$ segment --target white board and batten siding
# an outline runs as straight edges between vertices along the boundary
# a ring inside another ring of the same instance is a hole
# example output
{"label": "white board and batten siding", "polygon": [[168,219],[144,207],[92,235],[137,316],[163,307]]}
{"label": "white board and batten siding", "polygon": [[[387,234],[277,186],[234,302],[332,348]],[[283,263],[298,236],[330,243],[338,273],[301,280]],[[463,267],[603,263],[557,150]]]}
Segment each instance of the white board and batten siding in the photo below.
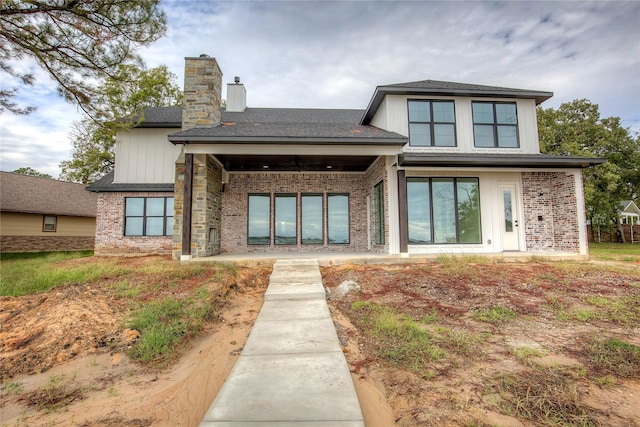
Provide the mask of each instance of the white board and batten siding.
{"label": "white board and batten siding", "polygon": [[[535,101],[531,99],[491,98],[480,98],[429,96],[387,95],[380,106],[371,123],[376,127],[408,136],[408,110],[407,103],[408,99],[433,99],[454,100],[455,104],[456,131],[457,147],[415,147],[405,146],[404,151],[416,153],[427,152],[488,153],[539,154],[539,144]],[[516,102],[519,139],[520,147],[503,149],[497,148],[475,148],[474,143],[472,109],[473,100],[484,101]]]}
{"label": "white board and batten siding", "polygon": [[167,138],[168,134],[176,132],[176,129],[161,128],[155,129],[143,128],[145,129],[133,129],[125,133],[120,133],[115,149],[116,163],[115,161],[114,183],[173,183],[175,179],[175,162],[181,151],[181,147],[171,144]]}

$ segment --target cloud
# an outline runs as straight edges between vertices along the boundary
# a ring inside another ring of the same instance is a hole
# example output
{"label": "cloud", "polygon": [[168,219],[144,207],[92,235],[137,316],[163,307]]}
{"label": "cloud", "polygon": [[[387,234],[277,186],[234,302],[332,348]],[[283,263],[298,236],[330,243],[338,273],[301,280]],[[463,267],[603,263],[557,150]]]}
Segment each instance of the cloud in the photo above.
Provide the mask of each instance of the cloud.
{"label": "cloud", "polygon": [[[184,57],[206,53],[217,58],[224,74],[223,83],[233,82],[233,76],[240,76],[246,87],[248,106],[278,107],[365,108],[378,85],[428,79],[454,81],[551,91],[556,95],[542,106],[556,108],[563,102],[586,98],[599,105],[602,116],[619,116],[625,125],[640,131],[640,80],[636,77],[640,64],[640,2],[551,2],[517,1],[510,2],[320,1],[267,1],[225,2],[170,0],[163,2],[168,18],[167,36],[140,52],[149,67],[165,64],[183,81]],[[37,87],[21,89],[21,98],[40,107],[37,114],[25,119],[1,114],[3,170],[8,161],[34,161],[26,166],[50,168],[71,155],[67,135],[71,122],[80,115],[55,95],[55,84],[39,74]]]}

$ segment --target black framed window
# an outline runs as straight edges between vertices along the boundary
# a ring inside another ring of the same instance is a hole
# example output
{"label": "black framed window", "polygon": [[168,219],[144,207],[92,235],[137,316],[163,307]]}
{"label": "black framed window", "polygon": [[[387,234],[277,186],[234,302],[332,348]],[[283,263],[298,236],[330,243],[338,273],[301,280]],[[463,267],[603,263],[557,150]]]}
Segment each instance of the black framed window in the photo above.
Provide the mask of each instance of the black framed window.
{"label": "black framed window", "polygon": [[270,222],[271,212],[271,199],[270,194],[249,194],[248,199],[248,245],[269,245],[271,240]]}
{"label": "black framed window", "polygon": [[468,243],[477,244],[482,243],[479,190],[479,178],[417,178],[409,177],[407,181],[408,235],[410,244],[453,244]]}
{"label": "black framed window", "polygon": [[409,128],[409,143],[411,146],[422,147],[437,146],[435,147],[456,147],[455,116],[454,101],[426,100],[408,100],[408,106]]}
{"label": "black framed window", "polygon": [[381,180],[374,188],[374,201],[373,205],[374,217],[374,223],[375,235],[374,240],[375,244],[381,245],[385,243],[385,239],[384,210],[384,184]]}
{"label": "black framed window", "polygon": [[517,113],[516,103],[500,102],[479,102],[473,101],[472,108],[474,128],[474,143],[476,147],[485,148],[519,148]]}
{"label": "black framed window", "polygon": [[349,195],[340,193],[341,194],[327,194],[327,210],[328,232],[328,244],[350,244],[349,225]]}
{"label": "black framed window", "polygon": [[297,194],[275,194],[275,245],[295,245],[297,242]]}
{"label": "black framed window", "polygon": [[322,244],[324,240],[323,199],[323,194],[302,194],[301,199],[301,244]]}
{"label": "black framed window", "polygon": [[169,236],[173,235],[174,197],[129,197],[125,199],[125,225],[124,236]]}

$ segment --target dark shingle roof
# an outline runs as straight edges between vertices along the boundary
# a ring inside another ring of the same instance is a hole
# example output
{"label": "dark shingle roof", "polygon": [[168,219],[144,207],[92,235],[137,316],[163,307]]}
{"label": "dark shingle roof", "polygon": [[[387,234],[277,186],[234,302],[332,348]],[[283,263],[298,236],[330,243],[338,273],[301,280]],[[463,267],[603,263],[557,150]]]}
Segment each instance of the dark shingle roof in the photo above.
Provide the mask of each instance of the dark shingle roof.
{"label": "dark shingle roof", "polygon": [[431,80],[420,81],[392,84],[377,87],[362,119],[362,124],[366,125],[370,123],[382,101],[387,94],[406,95],[427,95],[450,96],[491,97],[534,99],[537,105],[553,96],[552,92],[481,85]]}
{"label": "dark shingle roof", "polygon": [[189,129],[169,135],[169,140],[178,143],[186,141],[196,142],[232,142],[243,143],[272,142],[301,144],[310,143],[341,144],[339,143],[364,144],[405,145],[407,138],[394,132],[388,132],[372,126],[365,126],[358,123],[364,110],[336,109],[304,109],[248,108],[243,112],[222,112],[222,124],[218,126]]}
{"label": "dark shingle roof", "polygon": [[73,183],[44,178],[6,172],[0,172],[0,210],[5,212],[28,213],[90,217],[96,217],[97,201],[97,196],[85,190],[86,186],[82,184]]}
{"label": "dark shingle roof", "polygon": [[114,177],[114,172],[112,171],[91,185],[87,187],[87,190],[93,192],[174,192],[174,183],[113,183]]}

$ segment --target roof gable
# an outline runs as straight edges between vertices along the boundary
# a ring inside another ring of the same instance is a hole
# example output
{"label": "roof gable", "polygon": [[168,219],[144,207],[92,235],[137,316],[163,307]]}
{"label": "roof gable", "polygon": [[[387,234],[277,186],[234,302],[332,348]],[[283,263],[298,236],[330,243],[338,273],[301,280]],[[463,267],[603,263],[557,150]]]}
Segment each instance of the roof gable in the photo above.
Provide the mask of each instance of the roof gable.
{"label": "roof gable", "polygon": [[96,217],[97,195],[85,190],[86,185],[7,172],[0,172],[0,210],[4,212],[29,213],[90,217]]}

